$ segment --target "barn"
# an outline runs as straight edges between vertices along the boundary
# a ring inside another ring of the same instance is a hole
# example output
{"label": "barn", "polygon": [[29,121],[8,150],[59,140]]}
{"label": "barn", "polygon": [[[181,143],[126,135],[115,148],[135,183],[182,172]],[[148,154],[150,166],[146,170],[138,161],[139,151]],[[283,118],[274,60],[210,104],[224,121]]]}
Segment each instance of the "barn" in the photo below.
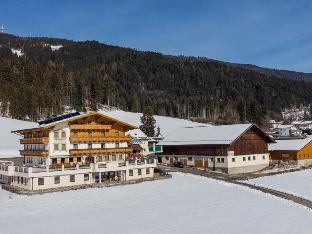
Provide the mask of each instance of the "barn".
{"label": "barn", "polygon": [[270,156],[272,161],[280,161],[293,163],[297,164],[301,166],[310,165],[312,165],[312,138],[308,137],[306,138],[301,139],[281,140],[276,140],[276,144],[270,144],[269,146]]}
{"label": "barn", "polygon": [[163,153],[159,161],[166,164],[171,164],[175,161],[180,161],[185,165],[206,168],[231,174],[247,173],[257,171],[266,168],[269,164],[269,157],[268,144],[276,142],[255,124],[236,124],[234,125],[219,125],[221,126],[208,125],[180,128],[168,135],[160,144],[163,145]]}

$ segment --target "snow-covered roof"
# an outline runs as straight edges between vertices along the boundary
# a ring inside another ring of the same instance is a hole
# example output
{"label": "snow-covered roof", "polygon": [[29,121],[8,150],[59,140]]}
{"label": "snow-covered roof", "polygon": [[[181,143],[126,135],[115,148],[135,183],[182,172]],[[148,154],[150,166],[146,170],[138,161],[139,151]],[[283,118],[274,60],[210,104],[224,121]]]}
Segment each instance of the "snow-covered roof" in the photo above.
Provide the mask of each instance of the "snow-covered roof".
{"label": "snow-covered roof", "polygon": [[303,138],[305,139],[300,139],[282,140],[276,140],[276,143],[272,144],[269,144],[269,149],[270,151],[277,150],[294,150],[296,151],[301,149],[310,142],[312,141],[312,138]]}
{"label": "snow-covered roof", "polygon": [[142,138],[140,139],[144,138],[147,138],[146,134],[145,134],[139,129],[134,129],[127,132],[127,134],[128,134],[135,138]]}
{"label": "snow-covered roof", "polygon": [[207,125],[191,127],[186,127],[180,128],[169,135],[165,137],[165,139],[158,144],[165,145],[207,145],[211,144],[226,145],[231,144],[235,140],[242,134],[252,126],[252,124],[234,124],[236,125],[205,126]]}
{"label": "snow-covered roof", "polygon": [[280,129],[291,128],[294,126],[292,125],[280,125],[274,129]]}
{"label": "snow-covered roof", "polygon": [[293,121],[292,124],[297,125],[311,124],[312,124],[312,121]]}

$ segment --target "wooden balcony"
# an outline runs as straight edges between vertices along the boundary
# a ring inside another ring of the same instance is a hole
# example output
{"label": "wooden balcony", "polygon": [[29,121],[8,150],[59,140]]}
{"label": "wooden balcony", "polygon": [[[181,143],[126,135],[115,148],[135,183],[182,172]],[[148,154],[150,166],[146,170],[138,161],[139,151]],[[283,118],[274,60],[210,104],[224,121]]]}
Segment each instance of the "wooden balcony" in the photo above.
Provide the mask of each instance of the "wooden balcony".
{"label": "wooden balcony", "polygon": [[70,129],[73,130],[107,130],[111,129],[112,125],[108,125],[94,124],[72,124],[74,125],[70,125]]}
{"label": "wooden balcony", "polygon": [[132,151],[133,150],[129,147],[125,147],[127,148],[114,148],[96,149],[71,149],[70,151],[70,155],[74,156],[79,155],[99,154],[116,153],[131,153]]}
{"label": "wooden balcony", "polygon": [[82,142],[87,142],[85,143],[92,142],[126,142],[124,141],[129,142],[133,139],[131,136],[126,136],[122,137],[70,137],[70,141],[71,143]]}
{"label": "wooden balcony", "polygon": [[38,151],[32,150],[20,150],[20,154],[23,156],[38,156],[47,157],[48,155],[48,151],[46,150],[36,150]]}
{"label": "wooden balcony", "polygon": [[26,138],[20,139],[20,143],[23,144],[48,144],[49,140],[49,138],[47,137],[40,137],[38,138]]}

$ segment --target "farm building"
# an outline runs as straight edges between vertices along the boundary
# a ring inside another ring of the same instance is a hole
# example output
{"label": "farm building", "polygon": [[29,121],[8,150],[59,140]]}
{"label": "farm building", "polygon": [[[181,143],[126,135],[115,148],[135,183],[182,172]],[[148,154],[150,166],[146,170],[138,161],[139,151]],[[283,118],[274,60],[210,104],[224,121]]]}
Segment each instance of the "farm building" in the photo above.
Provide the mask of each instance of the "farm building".
{"label": "farm building", "polygon": [[275,141],[256,125],[252,124],[236,124],[234,125],[208,126],[187,127],[179,129],[168,135],[164,140],[160,142],[163,146],[163,153],[158,160],[163,163],[171,164],[175,161],[179,161],[186,165],[198,167],[209,168],[222,171],[231,174],[245,173],[257,171],[267,167],[269,164],[269,157],[268,144]]}
{"label": "farm building", "polygon": [[300,165],[312,165],[312,138],[302,138],[304,139],[282,140],[276,140],[276,144],[270,144],[269,147],[271,160],[274,161],[294,162]]}

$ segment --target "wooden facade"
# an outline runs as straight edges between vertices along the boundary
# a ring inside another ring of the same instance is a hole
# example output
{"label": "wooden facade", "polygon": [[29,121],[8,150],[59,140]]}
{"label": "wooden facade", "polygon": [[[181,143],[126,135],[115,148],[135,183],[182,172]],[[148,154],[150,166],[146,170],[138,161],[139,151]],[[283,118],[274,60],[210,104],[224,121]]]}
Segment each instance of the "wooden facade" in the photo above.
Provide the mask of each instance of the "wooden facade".
{"label": "wooden facade", "polygon": [[255,125],[254,125],[244,133],[237,139],[228,147],[228,151],[233,151],[235,156],[236,155],[242,155],[255,154],[268,153],[268,140],[265,140],[267,139],[263,137],[263,135]]}
{"label": "wooden facade", "polygon": [[281,161],[285,161],[285,162],[294,160],[292,161],[305,160],[312,159],[312,141],[311,141],[305,145],[305,146],[298,150],[272,150],[270,153],[271,160]]}

